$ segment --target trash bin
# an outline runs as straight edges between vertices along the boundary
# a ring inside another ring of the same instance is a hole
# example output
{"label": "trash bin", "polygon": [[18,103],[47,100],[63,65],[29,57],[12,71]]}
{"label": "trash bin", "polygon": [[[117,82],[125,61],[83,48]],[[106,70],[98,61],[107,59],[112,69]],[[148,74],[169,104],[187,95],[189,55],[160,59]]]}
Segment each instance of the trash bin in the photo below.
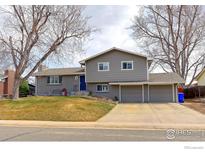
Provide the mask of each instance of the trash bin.
{"label": "trash bin", "polygon": [[184,93],[178,93],[178,102],[180,103],[184,103]]}

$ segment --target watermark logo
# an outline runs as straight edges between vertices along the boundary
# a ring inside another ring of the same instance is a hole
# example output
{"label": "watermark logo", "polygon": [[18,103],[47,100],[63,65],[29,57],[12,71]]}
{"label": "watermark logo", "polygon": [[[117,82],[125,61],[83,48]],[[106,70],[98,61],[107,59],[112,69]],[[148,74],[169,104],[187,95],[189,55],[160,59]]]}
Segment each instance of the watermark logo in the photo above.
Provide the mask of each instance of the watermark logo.
{"label": "watermark logo", "polygon": [[169,129],[167,130],[166,131],[166,135],[167,139],[171,140],[176,138],[176,136],[190,136],[192,133],[192,131],[188,130],[183,130],[179,129],[181,130],[173,129]]}
{"label": "watermark logo", "polygon": [[174,139],[175,139],[175,130],[173,129],[169,129],[166,131],[166,135],[167,139],[171,139],[169,140]]}

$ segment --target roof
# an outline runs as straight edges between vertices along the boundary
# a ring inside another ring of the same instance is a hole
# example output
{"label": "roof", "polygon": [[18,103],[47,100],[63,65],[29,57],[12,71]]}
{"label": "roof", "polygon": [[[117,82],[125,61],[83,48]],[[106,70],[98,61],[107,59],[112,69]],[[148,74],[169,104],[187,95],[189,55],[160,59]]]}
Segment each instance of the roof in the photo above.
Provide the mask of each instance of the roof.
{"label": "roof", "polygon": [[136,55],[141,57],[148,58],[149,61],[152,61],[152,59],[147,57],[147,56],[142,54],[131,51],[126,50],[114,47],[111,48],[104,51],[94,55],[80,61],[78,62],[81,64],[85,63],[85,61],[92,59],[101,55],[109,52],[113,50],[117,50],[121,52],[130,53],[128,54]]}
{"label": "roof", "polygon": [[150,73],[149,80],[149,82],[161,82],[176,83],[185,83],[185,80],[180,76],[176,73]]}
{"label": "roof", "polygon": [[150,84],[158,84],[156,85],[165,84],[181,83],[185,83],[185,80],[176,73],[150,73],[149,76],[149,80],[147,81],[143,81],[135,82],[137,81],[127,82],[128,81],[124,82],[116,82],[110,83],[113,85],[119,85],[117,84],[124,85],[135,85]]}
{"label": "roof", "polygon": [[75,75],[84,74],[84,68],[78,67],[74,67],[72,68],[60,68],[50,69],[46,69],[42,71],[34,73],[34,76],[42,76],[57,75]]}
{"label": "roof", "polygon": [[199,72],[197,76],[194,78],[197,80],[202,76],[205,71],[205,67],[204,67],[201,72]]}
{"label": "roof", "polygon": [[4,76],[1,74],[0,75],[0,82],[2,80]]}
{"label": "roof", "polygon": [[37,87],[33,84],[28,83],[29,86],[32,87]]}
{"label": "roof", "polygon": [[1,74],[0,75],[0,81],[4,80],[5,79],[9,77]]}

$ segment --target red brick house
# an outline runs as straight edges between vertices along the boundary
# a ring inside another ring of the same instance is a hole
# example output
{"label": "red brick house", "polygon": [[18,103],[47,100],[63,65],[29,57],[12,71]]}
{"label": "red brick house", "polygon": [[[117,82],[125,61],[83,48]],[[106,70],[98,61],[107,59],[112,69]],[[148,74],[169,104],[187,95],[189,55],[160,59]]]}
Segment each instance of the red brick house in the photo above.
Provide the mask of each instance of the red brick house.
{"label": "red brick house", "polygon": [[6,96],[7,97],[12,97],[12,93],[14,82],[15,71],[11,70],[5,70],[3,74],[0,74],[0,97]]}

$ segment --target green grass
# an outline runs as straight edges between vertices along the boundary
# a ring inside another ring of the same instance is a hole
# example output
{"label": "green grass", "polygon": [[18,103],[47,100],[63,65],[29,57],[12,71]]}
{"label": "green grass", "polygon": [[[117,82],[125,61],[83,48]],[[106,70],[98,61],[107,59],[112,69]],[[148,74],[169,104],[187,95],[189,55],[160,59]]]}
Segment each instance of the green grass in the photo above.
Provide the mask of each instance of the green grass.
{"label": "green grass", "polygon": [[40,97],[36,97],[32,97],[22,98],[15,101],[11,100],[4,100],[0,101],[0,120],[31,120],[54,121],[95,121],[107,113],[115,106],[114,104],[101,101],[93,99],[80,97],[65,97],[61,96],[57,97],[52,96],[48,97],[44,96]]}

